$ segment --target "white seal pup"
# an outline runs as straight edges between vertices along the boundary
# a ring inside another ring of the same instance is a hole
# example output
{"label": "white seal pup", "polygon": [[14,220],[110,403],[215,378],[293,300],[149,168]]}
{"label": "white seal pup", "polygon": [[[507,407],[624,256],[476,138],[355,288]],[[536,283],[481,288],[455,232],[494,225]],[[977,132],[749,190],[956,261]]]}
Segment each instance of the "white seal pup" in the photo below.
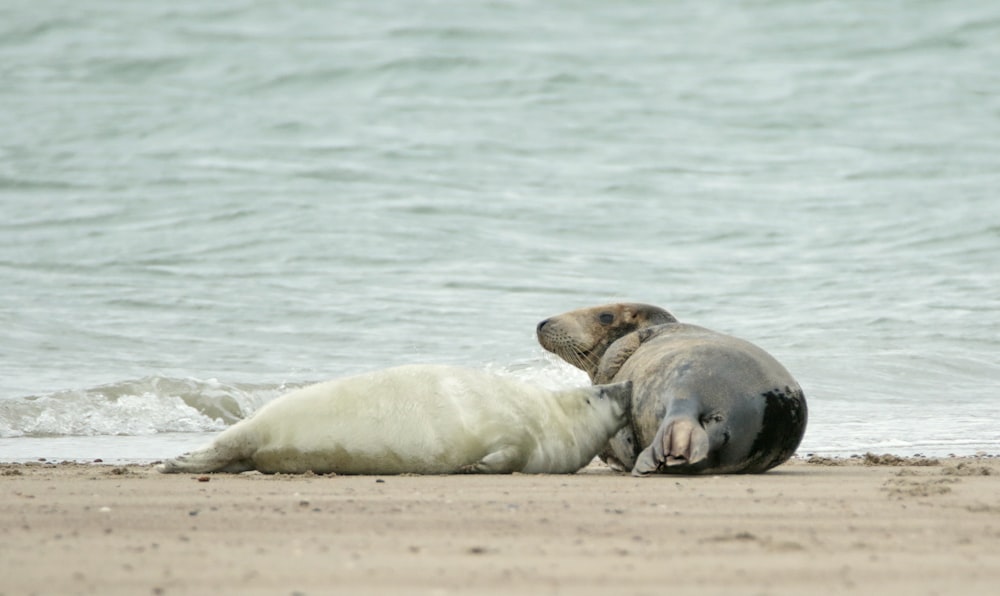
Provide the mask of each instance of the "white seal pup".
{"label": "white seal pup", "polygon": [[796,451],[807,425],[807,406],[802,390],[790,373],[764,350],[744,340],[692,325],[677,322],[669,312],[654,306],[639,304],[613,304],[571,311],[542,321],[536,329],[540,345],[587,372],[595,384],[631,380],[634,384],[631,406],[631,424],[615,435],[600,456],[611,466],[640,476],[654,472],[688,474],[760,473],[784,462]]}
{"label": "white seal pup", "polygon": [[238,472],[256,470],[266,473],[400,474],[501,473],[572,473],[588,464],[609,439],[627,423],[631,382],[551,391],[495,374],[461,367],[434,365],[407,365],[315,384],[295,390],[268,403],[250,417],[231,426],[203,448],[162,463],[157,470],[166,473]]}

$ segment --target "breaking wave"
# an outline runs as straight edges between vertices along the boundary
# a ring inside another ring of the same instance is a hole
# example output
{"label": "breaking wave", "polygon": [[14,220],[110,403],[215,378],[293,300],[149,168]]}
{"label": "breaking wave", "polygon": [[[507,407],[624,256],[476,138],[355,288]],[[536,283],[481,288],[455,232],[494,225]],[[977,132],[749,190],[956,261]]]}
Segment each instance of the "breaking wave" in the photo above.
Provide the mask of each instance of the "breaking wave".
{"label": "breaking wave", "polygon": [[0,400],[0,438],[103,435],[128,436],[176,432],[201,432],[218,431],[245,417],[267,402],[299,385],[271,385],[231,384],[213,380],[183,379],[152,376],[134,380],[128,380],[91,388],[60,391],[45,395]]}

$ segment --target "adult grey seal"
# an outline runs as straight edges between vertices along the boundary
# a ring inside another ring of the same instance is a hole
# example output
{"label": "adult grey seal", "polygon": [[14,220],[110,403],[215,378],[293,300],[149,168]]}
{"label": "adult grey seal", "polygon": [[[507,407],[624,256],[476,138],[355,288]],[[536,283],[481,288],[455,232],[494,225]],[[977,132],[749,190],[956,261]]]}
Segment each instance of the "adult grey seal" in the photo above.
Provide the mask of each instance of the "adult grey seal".
{"label": "adult grey seal", "polygon": [[572,473],[588,464],[614,433],[626,425],[632,383],[551,391],[488,372],[454,366],[408,365],[315,384],[285,394],[226,430],[206,447],[161,463],[159,471],[167,473],[238,472],[256,470],[267,473],[416,474],[481,473]]}
{"label": "adult grey seal", "polygon": [[610,466],[643,475],[655,472],[690,474],[759,473],[778,465],[793,455],[805,432],[808,411],[802,389],[789,372],[768,353],[750,342],[693,325],[677,322],[667,310],[645,304],[613,304],[571,311],[542,321],[536,329],[541,346],[588,373],[594,383],[632,380],[631,425],[616,434],[601,455]]}

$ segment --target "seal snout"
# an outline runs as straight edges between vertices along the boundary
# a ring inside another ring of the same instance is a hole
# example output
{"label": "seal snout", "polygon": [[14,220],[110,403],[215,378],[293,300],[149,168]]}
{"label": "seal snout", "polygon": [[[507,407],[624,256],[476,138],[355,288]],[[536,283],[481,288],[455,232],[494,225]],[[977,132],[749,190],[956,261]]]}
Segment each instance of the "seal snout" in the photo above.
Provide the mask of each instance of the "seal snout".
{"label": "seal snout", "polygon": [[632,395],[633,384],[631,379],[623,382],[601,385],[600,396],[609,398],[620,406],[623,412],[627,412],[630,406]]}
{"label": "seal snout", "polygon": [[551,319],[546,319],[537,324],[536,333],[539,334],[543,333],[543,329],[550,323]]}

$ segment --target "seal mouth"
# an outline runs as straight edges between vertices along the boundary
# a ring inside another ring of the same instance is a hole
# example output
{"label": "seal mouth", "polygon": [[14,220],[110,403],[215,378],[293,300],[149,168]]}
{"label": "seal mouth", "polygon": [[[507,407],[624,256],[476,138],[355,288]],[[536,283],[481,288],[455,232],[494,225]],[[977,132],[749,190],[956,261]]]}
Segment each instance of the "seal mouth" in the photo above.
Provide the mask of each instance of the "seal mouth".
{"label": "seal mouth", "polygon": [[582,370],[589,372],[595,368],[600,358],[600,349],[606,345],[599,341],[592,345],[586,345],[581,339],[567,332],[549,318],[539,324],[536,334],[539,342],[544,349],[558,356],[571,365]]}

